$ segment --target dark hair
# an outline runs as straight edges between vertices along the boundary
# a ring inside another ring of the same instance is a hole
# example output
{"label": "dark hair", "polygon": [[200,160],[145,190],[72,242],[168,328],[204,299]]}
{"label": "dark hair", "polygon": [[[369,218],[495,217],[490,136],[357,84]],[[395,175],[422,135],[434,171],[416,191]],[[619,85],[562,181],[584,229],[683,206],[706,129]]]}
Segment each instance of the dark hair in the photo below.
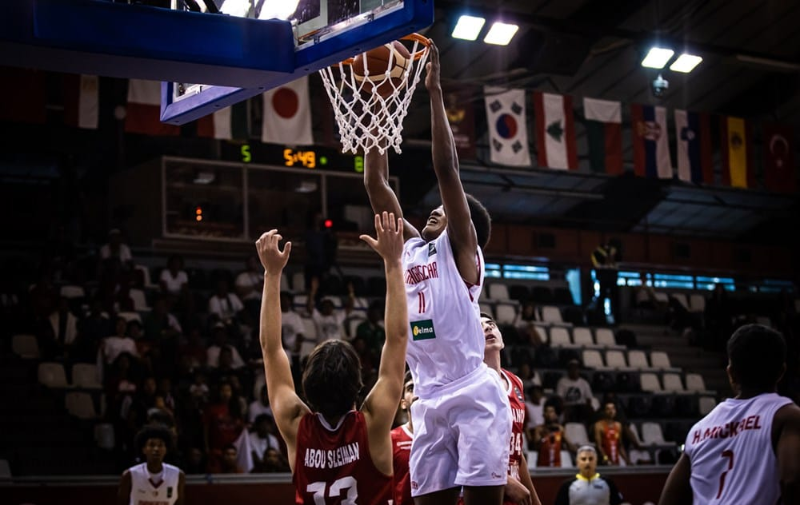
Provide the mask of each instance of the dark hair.
{"label": "dark hair", "polygon": [[159,439],[163,441],[166,447],[168,452],[172,450],[173,442],[173,435],[170,429],[164,424],[153,423],[145,425],[137,434],[134,441],[134,444],[137,449],[137,453],[140,453],[149,439]]}
{"label": "dark hair", "polygon": [[741,327],[734,332],[727,344],[727,350],[731,368],[736,378],[741,386],[768,390],[772,390],[781,378],[786,360],[786,344],[783,336],[778,332],[765,326],[756,324],[750,324]]}
{"label": "dark hair", "polygon": [[543,410],[549,407],[553,407],[557,415],[561,416],[561,410],[559,402],[557,398],[550,398],[545,401],[544,407],[543,405]]}
{"label": "dark hair", "polygon": [[312,410],[320,413],[327,419],[334,419],[351,410],[363,385],[361,377],[361,365],[360,360],[352,345],[346,342],[337,340],[329,340],[317,346],[309,357],[302,378],[302,382],[304,394]]}
{"label": "dark hair", "polygon": [[491,217],[488,211],[483,205],[483,204],[470,194],[465,194],[474,228],[475,228],[478,244],[483,250],[489,241],[491,233]]}
{"label": "dark hair", "polygon": [[405,372],[403,382],[404,384],[408,382],[413,380],[413,377],[410,371],[410,370],[407,369]]}

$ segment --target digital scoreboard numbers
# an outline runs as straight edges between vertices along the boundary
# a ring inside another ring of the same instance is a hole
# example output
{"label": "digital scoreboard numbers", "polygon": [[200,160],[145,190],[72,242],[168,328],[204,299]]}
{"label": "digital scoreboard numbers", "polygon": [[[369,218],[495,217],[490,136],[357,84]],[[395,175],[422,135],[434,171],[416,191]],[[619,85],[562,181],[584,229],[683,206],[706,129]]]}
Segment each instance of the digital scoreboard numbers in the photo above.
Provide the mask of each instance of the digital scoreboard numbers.
{"label": "digital scoreboard numbers", "polygon": [[253,163],[284,166],[294,168],[319,169],[347,172],[364,173],[364,157],[360,155],[345,155],[334,149],[319,147],[312,149],[302,149],[262,144],[251,144],[238,145],[224,142],[222,150],[223,159],[245,163]]}

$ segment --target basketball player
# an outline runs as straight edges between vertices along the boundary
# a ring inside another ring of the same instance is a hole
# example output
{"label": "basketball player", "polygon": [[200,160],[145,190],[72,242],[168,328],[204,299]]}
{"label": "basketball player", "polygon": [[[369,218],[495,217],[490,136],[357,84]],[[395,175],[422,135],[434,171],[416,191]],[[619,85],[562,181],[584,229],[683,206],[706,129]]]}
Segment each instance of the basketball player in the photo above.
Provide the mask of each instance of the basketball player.
{"label": "basketball player", "polygon": [[380,254],[384,260],[387,285],[386,310],[386,337],[377,382],[359,410],[355,410],[357,397],[362,387],[360,361],[351,344],[338,340],[329,340],[317,346],[309,357],[302,378],[304,392],[308,406],[296,395],[288,358],[281,345],[281,314],[279,296],[281,274],[290,255],[291,243],[286,243],[282,252],[277,245],[282,238],[275,230],[263,234],[256,244],[260,260],[266,271],[261,316],[261,340],[269,398],[277,425],[286,443],[296,492],[296,505],[336,505],[340,504],[387,505],[391,499],[392,479],[392,447],[389,433],[403,385],[404,360],[408,330],[401,261],[403,225],[391,213],[375,216],[377,240],[365,235],[360,237]]}
{"label": "basketball player", "polygon": [[594,424],[594,434],[595,442],[599,450],[599,455],[603,463],[607,465],[620,465],[620,457],[629,467],[631,463],[621,439],[622,435],[622,426],[620,422],[616,421],[616,405],[612,402],[606,402],[603,409],[604,417]]}
{"label": "basketball player", "polygon": [[410,412],[410,406],[416,399],[414,392],[414,384],[410,372],[405,373],[403,395],[400,401],[400,409],[406,412],[408,419],[406,423],[397,427],[391,431],[393,458],[394,481],[393,486],[393,505],[415,505],[411,495],[411,486],[409,470],[409,463],[410,451],[413,439],[413,424]]}
{"label": "basketball player", "polygon": [[534,446],[538,452],[537,467],[553,467],[558,468],[562,467],[561,454],[562,448],[566,446],[567,450],[572,453],[575,453],[575,447],[567,436],[564,428],[559,422],[559,415],[554,401],[549,401],[545,404],[544,411],[544,424],[537,426],[534,430]]}
{"label": "basketball player", "polygon": [[185,493],[184,494],[185,477],[183,471],[176,467],[163,462],[168,451],[172,446],[173,437],[171,431],[165,425],[147,425],[136,435],[135,444],[147,461],[128,469],[123,473],[119,487],[117,501],[118,505],[183,505]]}
{"label": "basketball player", "polygon": [[751,324],[739,328],[728,341],[727,348],[729,363],[726,369],[731,386],[736,396],[719,404],[705,417],[692,427],[687,436],[684,452],[668,477],[659,504],[663,505],[692,504],[697,505],[738,503],[751,505],[800,504],[800,408],[789,399],[776,394],[777,386],[786,369],[786,344],[781,334],[762,325]]}
{"label": "basketball player", "polygon": [[[427,67],[426,83],[431,100],[432,160],[444,205],[433,210],[421,232],[405,223],[403,261],[411,331],[407,359],[418,397],[411,409],[415,429],[410,459],[411,486],[416,505],[451,505],[456,503],[462,485],[466,505],[501,505],[507,476],[508,448],[493,441],[510,439],[511,421],[508,400],[497,375],[483,363],[484,339],[480,326],[478,301],[484,277],[482,248],[488,241],[491,226],[488,212],[476,199],[465,194],[459,176],[458,160],[446,116],[439,77],[439,57],[437,47],[431,42],[431,60]],[[399,201],[389,185],[387,157],[373,149],[366,153],[365,187],[375,212],[390,211],[402,217]]]}
{"label": "basketball player", "polygon": [[518,376],[501,368],[501,359],[500,354],[504,346],[503,336],[492,316],[481,312],[480,319],[485,337],[485,348],[484,361],[488,367],[496,372],[504,385],[510,404],[513,420],[509,451],[510,455],[508,469],[508,477],[505,492],[504,505],[520,504],[525,505],[542,505],[532,483],[525,455],[523,449],[524,432],[526,409],[524,401],[522,381]]}

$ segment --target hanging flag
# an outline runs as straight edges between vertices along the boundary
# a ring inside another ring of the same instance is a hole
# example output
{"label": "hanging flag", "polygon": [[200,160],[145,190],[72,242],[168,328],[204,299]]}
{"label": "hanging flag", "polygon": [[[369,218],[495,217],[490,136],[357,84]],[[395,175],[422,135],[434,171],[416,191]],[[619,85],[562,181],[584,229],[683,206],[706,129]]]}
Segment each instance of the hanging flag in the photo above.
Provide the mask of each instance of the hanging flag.
{"label": "hanging flag", "polygon": [[574,120],[572,106],[572,97],[540,92],[534,92],[535,121],[538,149],[538,166],[547,168],[576,170],[578,166],[575,139]]}
{"label": "hanging flag", "polygon": [[622,154],[622,128],[621,103],[617,102],[588,98],[584,98],[584,111],[589,149],[590,165],[594,172],[606,172],[613,175],[618,175],[623,173]]}
{"label": "hanging flag", "polygon": [[531,166],[528,144],[527,127],[525,108],[525,97],[524,90],[515,89],[509,90],[502,88],[486,86],[484,90],[487,117],[490,140],[490,160],[494,163],[512,166]]}
{"label": "hanging flag", "polygon": [[64,103],[64,123],[70,126],[85,129],[97,129],[99,120],[99,80],[98,76],[88,75],[64,74],[63,79]]}
{"label": "hanging flag", "polygon": [[180,127],[163,123],[160,119],[161,93],[161,83],[156,81],[132,79],[128,82],[127,104],[124,129],[128,133],[135,133],[156,136],[176,136],[180,134]]}
{"label": "hanging flag", "polygon": [[779,192],[793,193],[796,189],[797,168],[795,164],[793,138],[793,130],[789,126],[773,124],[764,124],[764,145],[763,149],[765,160],[764,164],[765,170],[765,185],[768,190]]}
{"label": "hanging flag", "polygon": [[227,107],[212,114],[203,117],[197,120],[197,136],[225,140],[245,140],[249,138],[249,101],[246,100]]}
{"label": "hanging flag", "polygon": [[37,124],[44,124],[47,118],[46,111],[46,95],[45,72],[37,70],[24,69],[12,67],[0,67],[0,96],[4,97],[0,110],[0,121],[32,123]]}
{"label": "hanging flag", "polygon": [[445,94],[445,105],[447,117],[452,133],[457,153],[460,159],[476,159],[475,134],[474,111],[473,103],[470,100],[471,93],[465,90],[461,89],[460,90],[450,91]]}
{"label": "hanging flag", "polygon": [[754,170],[752,164],[752,148],[750,142],[749,127],[744,119],[726,116],[721,116],[721,124],[722,142],[721,146],[722,162],[722,174],[723,184],[743,188],[754,187],[755,183]]}
{"label": "hanging flag", "polygon": [[269,143],[295,145],[310,145],[314,143],[312,134],[310,101],[309,100],[308,80],[306,76],[264,93],[263,98],[262,142]]}
{"label": "hanging flag", "polygon": [[667,179],[673,178],[673,169],[668,144],[666,109],[662,107],[632,104],[632,119],[634,162],[634,171],[637,176]]}
{"label": "hanging flag", "polygon": [[713,166],[710,123],[709,115],[705,113],[688,112],[684,110],[675,110],[674,114],[677,144],[678,179],[689,182],[713,184]]}

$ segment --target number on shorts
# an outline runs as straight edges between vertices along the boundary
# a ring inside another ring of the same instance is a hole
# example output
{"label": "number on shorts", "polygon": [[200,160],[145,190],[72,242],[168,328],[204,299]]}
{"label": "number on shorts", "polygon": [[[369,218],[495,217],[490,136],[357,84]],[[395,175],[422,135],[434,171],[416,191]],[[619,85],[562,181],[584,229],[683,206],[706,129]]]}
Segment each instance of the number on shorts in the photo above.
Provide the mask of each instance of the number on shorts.
{"label": "number on shorts", "polygon": [[418,292],[418,310],[420,314],[424,313],[426,308],[425,294],[423,291],[419,291],[421,292]]}
{"label": "number on shorts", "polygon": [[315,505],[326,505],[325,498],[325,489],[328,488],[327,496],[333,498],[339,497],[342,490],[347,489],[347,495],[341,503],[343,505],[356,505],[356,499],[358,498],[357,487],[357,481],[352,477],[348,476],[335,481],[328,487],[326,482],[315,482],[307,485],[307,492],[312,493]]}
{"label": "number on shorts", "polygon": [[732,450],[726,450],[721,453],[721,458],[728,458],[728,466],[726,470],[721,473],[718,493],[716,498],[719,499],[722,495],[725,483],[726,475],[728,472],[732,470],[734,463],[734,454]]}

